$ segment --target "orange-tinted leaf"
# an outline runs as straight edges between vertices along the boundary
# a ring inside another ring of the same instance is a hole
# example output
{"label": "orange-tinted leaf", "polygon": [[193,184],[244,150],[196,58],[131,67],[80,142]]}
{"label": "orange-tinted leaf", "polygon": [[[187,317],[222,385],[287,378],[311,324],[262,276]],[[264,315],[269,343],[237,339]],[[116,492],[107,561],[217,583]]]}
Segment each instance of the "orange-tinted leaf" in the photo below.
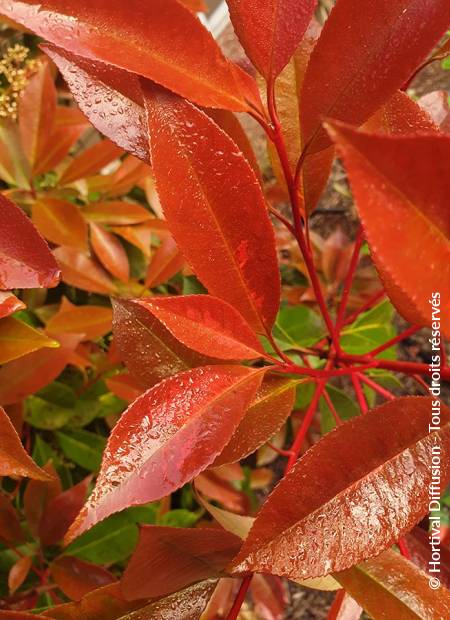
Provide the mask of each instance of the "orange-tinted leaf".
{"label": "orange-tinted leaf", "polygon": [[100,225],[92,223],[90,225],[91,237],[91,243],[97,257],[104,267],[114,276],[124,282],[127,282],[129,278],[129,264],[127,255],[123,246],[117,238]]}
{"label": "orange-tinted leaf", "polygon": [[91,292],[109,295],[115,291],[115,284],[105,270],[95,261],[86,254],[70,247],[65,246],[61,246],[54,251],[54,255],[62,271],[62,277],[64,281],[71,285]]}
{"label": "orange-tinted leaf", "polygon": [[45,347],[58,347],[58,342],[47,337],[44,333],[13,317],[7,317],[0,320],[0,364],[3,364]]}
{"label": "orange-tinted leaf", "polygon": [[51,498],[45,506],[39,525],[39,537],[43,545],[54,545],[60,542],[84,504],[88,488],[92,478],[93,477],[89,476],[82,481],[59,494]]}
{"label": "orange-tinted leaf", "polygon": [[[193,583],[206,579],[220,576],[227,565],[240,549],[241,543],[240,539],[222,529],[194,528],[190,529],[145,525],[140,527],[140,538],[135,551],[123,575],[121,582],[123,595],[129,600],[159,597],[175,592]],[[152,574],[152,579],[147,578]]]}
{"label": "orange-tinted leaf", "polygon": [[47,348],[36,351],[6,364],[0,368],[0,404],[5,405],[12,404],[20,401],[26,396],[34,393],[55,379],[62,371],[68,363],[75,348],[82,338],[77,334],[65,334],[57,337],[61,346],[57,348]]}
{"label": "orange-tinted leaf", "polygon": [[30,165],[22,148],[21,144],[19,128],[17,124],[11,119],[2,118],[0,121],[0,178],[10,185],[16,186],[21,189],[30,190],[31,171]]}
{"label": "orange-tinted leaf", "polygon": [[198,12],[206,11],[207,10],[207,6],[203,0],[181,0],[181,3],[191,10],[191,11]]}
{"label": "orange-tinted leaf", "polygon": [[67,184],[99,172],[105,166],[118,158],[122,154],[122,150],[109,140],[102,140],[87,149],[77,156],[65,170],[61,176],[60,180],[60,184]]}
{"label": "orange-tinted leaf", "polygon": [[80,250],[86,250],[87,246],[87,226],[80,209],[75,204],[71,202],[53,198],[41,197],[32,205],[32,218],[33,222],[41,234],[48,240],[59,245],[64,245],[76,248]]}
{"label": "orange-tinted leaf", "polygon": [[23,476],[38,480],[50,480],[51,476],[35,464],[23,447],[20,438],[15,429],[10,419],[1,406],[0,408],[0,476]]}
{"label": "orange-tinted leaf", "polygon": [[36,618],[40,619],[45,618],[44,616],[31,613],[24,612],[18,611],[0,611],[0,618],[4,618],[6,620],[36,620]]}
{"label": "orange-tinted leaf", "polygon": [[50,71],[48,62],[42,62],[37,71],[31,78],[21,95],[19,102],[19,113],[18,118],[22,145],[34,172],[37,162],[44,156],[44,148],[53,129],[55,120],[56,102],[56,91],[52,75]]}
{"label": "orange-tinted leaf", "polygon": [[13,294],[9,291],[0,291],[0,319],[8,316],[26,307],[24,303]]}
{"label": "orange-tinted leaf", "polygon": [[151,252],[150,248],[153,229],[151,224],[148,222],[133,226],[111,226],[111,231],[141,250],[145,257],[149,259]]}
{"label": "orange-tinted leaf", "polygon": [[[47,0],[44,8],[38,10],[32,0],[11,2],[0,0],[0,13],[17,21],[48,41],[84,58],[104,62],[148,78],[202,105],[237,110],[246,110],[248,106],[244,98],[242,74],[223,55],[212,37],[192,13],[175,0],[155,0],[143,3],[139,0],[130,0],[126,5],[120,0],[109,0],[108,5],[93,4],[87,0],[77,0],[76,4],[62,6],[58,0]],[[84,96],[91,98],[91,93],[83,92]],[[117,53],[119,42],[121,53]]]}
{"label": "orange-tinted leaf", "polygon": [[[440,291],[440,303],[443,332],[450,336],[450,291],[448,287],[442,287],[442,283],[450,281],[450,221],[448,217],[448,198],[450,191],[450,177],[448,165],[450,158],[450,137],[442,134],[392,137],[364,134],[342,125],[334,125],[329,131],[338,145],[347,169],[358,209],[373,258],[389,297],[400,313],[411,323],[427,325],[432,321],[430,300],[436,291]],[[435,180],[431,186],[428,181],[431,176]],[[400,253],[398,244],[400,240],[403,245]]]}
{"label": "orange-tinted leaf", "polygon": [[35,166],[35,174],[39,175],[55,169],[64,159],[68,154],[72,146],[78,141],[85,130],[85,125],[72,125],[60,127],[56,125],[46,141],[43,151]]}
{"label": "orange-tinted leaf", "polygon": [[11,595],[16,591],[20,587],[27,577],[32,565],[33,560],[31,556],[23,556],[12,566],[9,572],[8,577],[8,587]]}
{"label": "orange-tinted leaf", "polygon": [[49,462],[43,468],[48,475],[49,480],[31,480],[27,485],[24,495],[24,513],[30,529],[34,536],[38,537],[42,516],[49,502],[61,493],[62,489],[60,480],[51,462]]}
{"label": "orange-tinted leaf", "polygon": [[177,245],[172,237],[168,237],[158,248],[153,256],[148,268],[146,276],[146,286],[150,288],[158,286],[164,283],[179,272],[185,264],[184,258],[180,252]]}
{"label": "orange-tinted leaf", "polygon": [[428,576],[403,557],[393,551],[389,550],[379,556],[360,565],[335,575],[339,582],[364,609],[372,617],[395,618],[399,620],[416,620],[420,618],[426,620],[444,619],[449,617],[450,609],[450,592],[442,585],[437,592],[430,588]]}
{"label": "orange-tinted leaf", "polygon": [[[293,579],[317,577],[345,569],[388,548],[421,519],[428,509],[428,485],[432,479],[431,456],[433,447],[440,446],[442,462],[442,489],[450,477],[450,409],[442,406],[442,430],[430,433],[429,429],[432,398],[425,397],[405,397],[387,403],[334,429],[307,452],[273,491],[257,516],[253,527],[232,567],[237,572],[253,571],[268,572]],[[397,433],[387,432],[394,427]]]}
{"label": "orange-tinted leaf", "polygon": [[288,62],[302,38],[310,22],[317,0],[267,0],[262,3],[257,0],[227,0],[233,25],[236,32],[249,58],[262,75],[268,80],[275,78]]}
{"label": "orange-tinted leaf", "polygon": [[[431,566],[432,558],[432,532],[428,533],[419,527],[415,527],[411,532],[405,535],[403,539],[407,547],[411,559],[422,571],[427,572]],[[442,544],[441,540],[439,573],[438,577],[443,585],[450,589],[450,549]]]}
{"label": "orange-tinted leaf", "polygon": [[255,397],[229,442],[213,464],[217,466],[222,464],[235,462],[251,454],[276,433],[291,413],[294,403],[297,382],[279,377],[266,376]]}
{"label": "orange-tinted leaf", "polygon": [[341,588],[336,595],[328,615],[327,620],[359,620],[363,611],[359,604]]}
{"label": "orange-tinted leaf", "polygon": [[250,590],[251,596],[254,603],[254,608],[255,612],[258,616],[267,620],[282,620],[285,618],[286,608],[289,598],[288,593],[287,584],[277,577],[270,575],[259,575],[257,574],[253,576]]}
{"label": "orange-tinted leaf", "polygon": [[47,245],[29,219],[21,209],[0,194],[0,289],[52,287],[58,283],[60,273],[56,263]]}
{"label": "orange-tinted leaf", "polygon": [[[96,128],[120,147],[150,164],[150,159],[142,94],[137,76],[112,66],[82,58],[60,48],[46,45],[42,48],[56,64],[72,92],[75,99],[83,112]],[[102,102],[92,106],[92,101]],[[85,93],[90,93],[88,98]]]}
{"label": "orange-tinted leaf", "polygon": [[105,382],[109,390],[119,398],[129,403],[133,402],[143,391],[135,380],[128,374],[124,373],[105,379]]}
{"label": "orange-tinted leaf", "polygon": [[206,295],[192,295],[188,296],[162,297],[154,297],[136,300],[136,302],[156,317],[171,333],[178,340],[188,347],[202,354],[207,355],[214,351],[219,359],[227,360],[248,359],[255,359],[264,356],[264,351],[258,339],[250,327],[236,310],[227,303],[219,299]]}
{"label": "orange-tinted leaf", "polygon": [[156,87],[145,89],[146,103],[148,111],[153,168],[159,195],[170,230],[188,262],[210,293],[232,303],[259,333],[271,328],[278,309],[280,284],[274,237],[263,196],[256,176],[232,140],[209,118],[190,104]]}
{"label": "orange-tinted leaf", "polygon": [[113,325],[114,341],[124,362],[127,366],[133,378],[137,380],[142,387],[148,388],[167,377],[196,366],[203,366],[214,362],[213,358],[203,356],[189,349],[182,344],[153,316],[141,306],[130,300],[113,300]]}
{"label": "orange-tinted leaf", "polygon": [[112,311],[109,307],[87,305],[81,306],[70,306],[68,309],[61,306],[58,312],[47,322],[47,330],[51,333],[57,335],[57,334],[70,333],[83,334],[85,340],[96,340],[111,331],[112,325]]}
{"label": "orange-tinted leaf", "polygon": [[151,213],[146,209],[138,204],[122,201],[109,201],[111,202],[90,203],[83,208],[83,214],[89,221],[97,223],[112,225],[129,225],[141,223],[151,219]]}
{"label": "orange-tinted leaf", "polygon": [[420,63],[434,47],[448,27],[449,16],[447,0],[430,0],[418,4],[416,0],[380,0],[375,3],[371,0],[361,0],[355,5],[354,0],[338,0],[324,26],[321,36],[313,52],[306,73],[301,98],[302,135],[304,144],[314,142],[311,150],[319,150],[329,145],[330,140],[321,126],[322,120],[326,117],[349,122],[356,125],[362,124],[367,118],[403,85]]}
{"label": "orange-tinted leaf", "polygon": [[398,134],[403,134],[419,132],[434,132],[438,131],[438,127],[429,115],[414,101],[402,91],[398,91],[373,115],[368,119],[364,125],[364,130],[375,133]]}
{"label": "orange-tinted leaf", "polygon": [[433,119],[435,123],[440,129],[442,131],[446,133],[450,133],[450,109],[448,99],[448,93],[445,91],[434,91],[421,97],[418,101],[419,106]]}
{"label": "orange-tinted leaf", "polygon": [[4,495],[0,493],[0,541],[3,540],[9,543],[15,544],[23,541],[23,536],[18,515],[10,500]]}
{"label": "orange-tinted leaf", "polygon": [[62,556],[53,561],[50,567],[50,572],[55,582],[65,595],[70,599],[77,601],[81,600],[88,593],[96,589],[116,581],[115,577],[107,570],[97,565],[89,563],[74,557],[68,556]]}
{"label": "orange-tinted leaf", "polygon": [[159,499],[173,492],[210,465],[232,434],[262,380],[261,372],[238,366],[211,366],[188,371],[162,381],[139,397],[125,412],[110,435],[95,489],[66,536],[69,541],[110,515],[131,505],[145,503]]}
{"label": "orange-tinted leaf", "polygon": [[220,477],[215,470],[209,470],[196,477],[195,484],[197,489],[211,499],[219,502],[228,510],[243,515],[247,514],[250,509],[250,504],[247,495],[242,491],[237,490],[233,485],[233,481],[227,481]]}

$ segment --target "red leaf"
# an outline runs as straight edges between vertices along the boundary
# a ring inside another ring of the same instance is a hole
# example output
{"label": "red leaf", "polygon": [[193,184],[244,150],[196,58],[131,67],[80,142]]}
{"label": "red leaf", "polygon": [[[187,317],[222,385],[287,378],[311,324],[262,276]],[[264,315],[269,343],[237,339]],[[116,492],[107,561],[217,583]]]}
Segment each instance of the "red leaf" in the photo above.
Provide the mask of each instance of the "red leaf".
{"label": "red leaf", "polygon": [[342,589],[337,592],[337,593],[328,614],[327,620],[360,620],[363,610],[355,600]]}
{"label": "red leaf", "polygon": [[185,264],[184,258],[172,237],[168,237],[158,248],[153,256],[148,268],[145,282],[146,286],[150,288],[158,286],[166,282],[180,271]]}
{"label": "red leaf", "polygon": [[312,17],[316,4],[316,0],[267,0],[263,3],[253,0],[227,0],[233,25],[236,32],[249,58],[262,75],[268,80],[275,78],[289,61],[302,38]]}
{"label": "red leaf", "polygon": [[85,501],[88,488],[93,477],[89,476],[79,483],[52,498],[46,505],[39,524],[39,536],[43,545],[56,545],[62,540],[69,527],[72,523],[83,506]]}
{"label": "red leaf", "polygon": [[[424,530],[417,526],[403,538],[410,555],[410,559],[424,572],[428,572],[433,560],[432,555],[432,548],[431,531],[430,535]],[[442,584],[446,587],[450,589],[450,550],[445,546],[441,544],[440,553],[440,566],[439,564],[440,573],[438,576]]]}
{"label": "red leaf", "polygon": [[291,412],[294,404],[297,381],[267,375],[264,380],[255,397],[229,442],[214,462],[214,466],[235,462],[250,455],[264,443],[273,437],[285,421]]}
{"label": "red leaf", "polygon": [[[345,569],[388,548],[421,519],[428,509],[428,484],[432,481],[431,456],[433,445],[441,448],[443,489],[450,478],[450,409],[442,405],[442,431],[429,433],[432,398],[406,397],[385,404],[360,417],[354,418],[330,432],[306,453],[274,490],[258,514],[253,527],[232,567],[237,572],[268,572],[293,579],[317,577]],[[395,434],[385,431],[395,427]]]}
{"label": "red leaf", "polygon": [[0,178],[10,185],[16,186],[21,189],[30,190],[31,172],[30,165],[23,151],[21,144],[19,128],[17,124],[11,119],[2,118],[0,126]]}
{"label": "red leaf", "polygon": [[216,470],[210,470],[203,473],[196,478],[195,483],[196,488],[211,499],[219,502],[229,510],[241,514],[247,514],[250,509],[250,504],[248,498],[244,492],[238,490],[233,486],[233,482],[225,480],[218,475]]}
{"label": "red leaf", "polygon": [[63,280],[69,284],[78,288],[91,292],[109,295],[115,291],[115,284],[107,273],[99,264],[84,253],[67,246],[61,246],[54,251],[54,255],[61,269]]}
{"label": "red leaf", "polygon": [[192,295],[188,296],[164,297],[154,297],[134,300],[156,317],[169,331],[176,338],[186,346],[202,354],[207,355],[212,351],[216,353],[218,358],[223,360],[256,359],[264,356],[264,351],[257,337],[242,317],[233,307],[219,299],[206,295]]}
{"label": "red leaf", "polygon": [[87,249],[87,226],[81,211],[79,207],[71,202],[54,198],[42,197],[32,204],[32,218],[33,222],[41,234],[48,240],[59,245],[65,245],[76,248],[82,251]]}
{"label": "red leaf", "polygon": [[312,54],[306,74],[301,96],[302,106],[301,116],[304,144],[314,141],[313,150],[319,150],[329,145],[330,140],[321,126],[322,119],[327,117],[360,125],[379,107],[402,86],[420,63],[434,47],[448,27],[449,16],[447,0],[399,0],[395,2],[391,0],[360,0],[356,5],[354,0],[338,0],[323,28],[321,36]]}
{"label": "red leaf", "polygon": [[213,358],[203,356],[187,348],[171,335],[169,331],[154,317],[140,305],[132,301],[120,299],[122,300],[113,300],[113,325],[114,341],[133,378],[137,380],[142,387],[147,388],[170,376],[193,367],[206,365],[214,362]]}
{"label": "red leaf", "polygon": [[57,125],[49,136],[44,149],[40,158],[36,163],[35,172],[36,176],[55,169],[64,159],[68,154],[72,146],[78,141],[85,130],[87,126],[75,124],[77,125],[59,126]]}
{"label": "red leaf", "polygon": [[159,499],[171,493],[196,476],[211,463],[230,437],[255,393],[262,378],[262,372],[238,366],[212,366],[191,370],[166,379],[143,394],[127,409],[110,435],[95,489],[66,537],[68,542],[109,515],[132,505],[141,504]]}
{"label": "red leaf", "polygon": [[70,556],[62,556],[53,561],[50,567],[50,572],[55,582],[65,595],[70,599],[77,601],[81,600],[84,596],[90,592],[108,584],[114,583],[116,579],[109,571],[101,567]]}
{"label": "red leaf", "polygon": [[98,258],[105,268],[113,275],[124,282],[128,282],[129,276],[129,264],[127,255],[124,248],[118,239],[112,234],[99,225],[91,223],[90,225],[92,246]]}
{"label": "red leaf", "polygon": [[23,542],[23,535],[18,515],[10,500],[4,495],[0,494],[0,540],[15,544],[19,542]]}
{"label": "red leaf", "polygon": [[119,398],[129,403],[133,402],[142,392],[142,391],[136,381],[128,374],[123,373],[106,379],[104,380],[109,390]]}
{"label": "red leaf", "polygon": [[158,88],[145,87],[146,105],[148,111],[153,168],[159,195],[169,227],[179,247],[196,273],[211,293],[235,306],[258,333],[270,328],[278,311],[280,284],[274,236],[261,189],[254,173],[231,139],[209,118],[190,104]]}
{"label": "red leaf", "polygon": [[152,216],[149,211],[139,204],[123,201],[111,201],[109,202],[90,203],[83,208],[83,214],[89,221],[97,223],[120,226],[136,224],[150,220]]}
{"label": "red leaf", "polygon": [[[448,197],[450,193],[450,176],[447,165],[450,157],[450,136],[437,135],[427,135],[387,137],[362,133],[342,125],[333,125],[330,132],[339,147],[347,168],[357,207],[374,260],[390,299],[402,315],[411,323],[430,325],[432,320],[430,299],[434,292],[441,291],[440,303],[443,332],[450,336],[450,290],[441,283],[450,281],[450,221],[448,217]],[[436,179],[430,187],[429,178]],[[398,245],[401,238],[402,252]]]}
{"label": "red leaf", "polygon": [[402,91],[398,91],[373,115],[368,119],[364,125],[364,130],[372,133],[384,133],[394,135],[421,132],[438,132],[438,127],[429,115],[414,101]]}
{"label": "red leaf", "polygon": [[390,549],[378,557],[334,576],[371,617],[382,617],[403,620],[416,620],[420,618],[431,620],[439,618],[447,618],[450,610],[450,593],[446,588],[441,586],[438,594],[430,587],[428,576],[415,567],[412,563]]}
{"label": "red leaf", "polygon": [[0,290],[0,318],[4,318],[16,312],[25,308],[25,304],[13,294],[9,291],[4,292]]}
{"label": "red leaf", "polygon": [[[140,538],[136,549],[125,571],[121,581],[122,591],[128,600],[160,597],[177,591],[193,583],[212,577],[219,577],[229,562],[239,550],[242,543],[239,538],[221,529],[188,529],[145,525],[140,527]],[[152,579],[147,578],[152,574]]]}
{"label": "red leaf", "polygon": [[51,462],[43,467],[45,471],[49,476],[49,480],[43,481],[31,480],[27,485],[24,495],[24,510],[25,516],[33,536],[38,537],[42,517],[49,502],[61,493],[62,489],[60,480]]}
{"label": "red leaf", "polygon": [[83,335],[85,340],[96,340],[111,331],[112,325],[112,313],[111,309],[107,307],[90,305],[76,306],[72,305],[68,306],[62,303],[57,313],[53,315],[47,324],[47,330],[53,335],[68,333],[74,333]]}
{"label": "red leaf", "polygon": [[58,284],[60,273],[56,263],[47,245],[29,219],[20,208],[0,194],[0,289],[52,287]]}
{"label": "red leaf", "polygon": [[286,608],[289,599],[287,585],[280,578],[270,575],[261,575],[255,574],[253,577],[250,590],[257,616],[263,620],[282,620],[285,618]]}
{"label": "red leaf", "polygon": [[32,565],[33,561],[32,556],[23,556],[12,566],[8,574],[8,586],[10,594],[14,594],[20,587],[23,583],[27,577]]}
{"label": "red leaf", "polygon": [[60,184],[68,184],[78,180],[92,175],[100,171],[108,164],[114,161],[122,154],[122,150],[109,140],[102,140],[95,144],[78,155],[65,170],[61,176],[60,180]]}
{"label": "red leaf", "polygon": [[[137,76],[112,66],[96,62],[74,55],[67,51],[57,47],[46,45],[42,48],[55,63],[66,81],[79,107],[96,128],[120,147],[150,164],[145,114],[141,90]],[[101,102],[93,107],[92,100]],[[88,92],[90,97],[85,97]]]}
{"label": "red leaf", "polygon": [[1,406],[0,409],[0,476],[22,476],[32,478],[38,480],[50,480],[52,477],[34,463],[23,447],[20,438],[15,429],[10,419]]}
{"label": "red leaf", "polygon": [[[93,3],[88,0],[77,0],[76,4],[63,5],[57,0],[47,0],[44,6],[38,6],[32,0],[16,1],[0,0],[0,13],[13,19],[47,40],[73,53],[92,60],[101,61],[148,78],[202,105],[237,110],[247,110],[241,71],[234,67],[222,54],[214,39],[190,11],[174,0],[155,0],[143,3],[139,0],[130,0],[125,4],[120,0],[110,0],[106,3]],[[84,96],[91,98],[91,93],[85,92]]]}

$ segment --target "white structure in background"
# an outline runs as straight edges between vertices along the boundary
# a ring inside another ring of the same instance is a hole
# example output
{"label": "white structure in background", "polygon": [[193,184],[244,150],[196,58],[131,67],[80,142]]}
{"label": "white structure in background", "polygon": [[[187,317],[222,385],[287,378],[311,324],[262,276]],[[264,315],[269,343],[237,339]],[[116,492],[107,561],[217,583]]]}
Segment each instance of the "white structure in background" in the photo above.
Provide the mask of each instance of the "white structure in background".
{"label": "white structure in background", "polygon": [[207,0],[205,3],[212,7],[209,14],[200,14],[199,16],[201,20],[210,31],[216,39],[219,37],[225,29],[229,23],[229,14],[227,5],[225,1],[218,2],[213,0]]}

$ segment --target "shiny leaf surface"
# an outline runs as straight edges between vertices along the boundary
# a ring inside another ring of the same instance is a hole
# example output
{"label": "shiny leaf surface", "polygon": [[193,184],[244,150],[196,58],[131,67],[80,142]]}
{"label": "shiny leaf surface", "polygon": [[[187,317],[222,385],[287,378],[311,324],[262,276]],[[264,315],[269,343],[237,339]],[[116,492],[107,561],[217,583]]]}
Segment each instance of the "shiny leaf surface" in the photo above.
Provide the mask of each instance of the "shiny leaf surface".
{"label": "shiny leaf surface", "polygon": [[105,270],[94,260],[84,253],[74,248],[66,246],[61,246],[54,251],[54,255],[62,271],[62,277],[65,282],[71,285],[82,289],[91,292],[109,295],[115,291],[115,286],[113,281]]}
{"label": "shiny leaf surface", "polygon": [[145,208],[138,204],[122,201],[109,201],[111,202],[90,203],[83,208],[83,215],[90,221],[96,223],[121,226],[124,225],[132,225],[147,221],[151,219],[151,214]]}
{"label": "shiny leaf surface", "polygon": [[12,317],[7,317],[0,321],[0,364],[4,364],[45,347],[53,348],[58,346],[58,342],[47,337],[44,333],[33,328],[21,321]]}
{"label": "shiny leaf surface", "polygon": [[147,271],[145,282],[147,287],[152,288],[164,283],[178,273],[185,266],[185,260],[173,238],[169,237],[163,241],[161,245],[157,249],[152,258]]}
{"label": "shiny leaf surface", "polygon": [[123,246],[117,238],[100,225],[91,223],[90,227],[91,235],[91,243],[95,253],[102,265],[114,276],[123,282],[127,282],[129,278],[129,264],[127,255]]}
{"label": "shiny leaf surface", "polygon": [[87,226],[80,209],[74,203],[58,199],[44,197],[33,203],[32,210],[32,220],[38,230],[47,240],[59,245],[65,245],[76,248],[82,251],[87,249]]}

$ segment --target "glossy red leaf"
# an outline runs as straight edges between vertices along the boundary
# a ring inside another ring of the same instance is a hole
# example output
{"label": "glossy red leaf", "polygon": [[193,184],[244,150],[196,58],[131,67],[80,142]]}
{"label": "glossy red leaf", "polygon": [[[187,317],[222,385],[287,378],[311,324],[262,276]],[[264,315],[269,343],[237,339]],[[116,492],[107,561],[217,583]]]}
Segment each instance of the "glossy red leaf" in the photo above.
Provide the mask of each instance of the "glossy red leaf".
{"label": "glossy red leaf", "polygon": [[79,207],[72,202],[48,197],[42,197],[32,204],[32,220],[39,231],[47,240],[59,245],[65,245],[76,248],[82,251],[87,249],[87,225]]}
{"label": "glossy red leaf", "polygon": [[58,311],[47,323],[47,330],[54,335],[69,333],[83,334],[85,340],[95,340],[107,334],[112,328],[112,310],[108,307],[90,305],[76,306],[62,303]]}
{"label": "glossy red leaf", "polygon": [[94,564],[69,556],[61,556],[52,562],[50,566],[50,572],[53,579],[58,586],[67,597],[75,601],[79,601],[87,594],[96,589],[115,582],[115,577],[106,569]]}
{"label": "glossy red leaf", "polygon": [[33,170],[44,154],[44,150],[54,126],[57,96],[53,78],[48,61],[41,63],[36,72],[30,79],[22,93],[19,102],[19,111],[18,118],[22,145]]}
{"label": "glossy red leaf", "polygon": [[123,282],[128,282],[130,269],[127,255],[123,246],[117,238],[100,225],[92,223],[90,224],[91,238],[91,243],[95,253],[102,265],[114,276]]}
{"label": "glossy red leaf", "polygon": [[64,171],[60,179],[60,184],[67,184],[92,175],[102,170],[105,166],[118,158],[122,153],[122,149],[109,140],[102,140],[89,148],[75,158]]}
{"label": "glossy red leaf", "polygon": [[153,166],[158,192],[170,230],[188,262],[211,294],[231,303],[259,333],[272,326],[278,309],[280,288],[279,273],[273,232],[260,186],[254,173],[232,140],[209,118],[190,104],[173,95],[158,88],[144,88],[148,115]]}
{"label": "glossy red leaf", "polygon": [[257,0],[227,0],[233,25],[236,32],[249,58],[262,75],[268,80],[275,78],[289,61],[302,38],[311,20],[316,4],[316,0],[267,0],[262,3]]}
{"label": "glossy red leaf", "polygon": [[[214,577],[219,577],[227,565],[239,550],[242,543],[239,538],[221,529],[196,528],[188,529],[147,525],[140,528],[139,542],[121,580],[122,591],[128,600],[160,597],[177,591],[195,582]],[[152,574],[152,579],[147,578]]]}
{"label": "glossy red leaf", "polygon": [[133,378],[137,380],[142,387],[147,388],[170,376],[193,367],[206,365],[214,362],[213,358],[201,355],[187,348],[180,342],[152,315],[140,305],[130,300],[118,299],[113,301],[113,327],[114,341],[121,357],[127,366]]}
{"label": "glossy red leaf", "polygon": [[188,296],[164,297],[155,297],[140,299],[134,301],[153,315],[169,330],[171,334],[186,346],[204,355],[214,351],[218,358],[223,360],[256,359],[264,356],[264,351],[258,339],[250,327],[238,312],[227,303],[219,299],[206,295],[192,295]]}
{"label": "glossy red leaf", "polygon": [[16,312],[25,308],[25,304],[13,294],[9,291],[0,291],[0,319],[8,316]]}
{"label": "glossy red leaf", "polygon": [[32,533],[35,537],[39,537],[39,531],[42,517],[49,502],[62,492],[61,482],[52,463],[48,462],[43,468],[50,478],[47,480],[32,480],[27,484],[24,495],[24,512],[27,522]]}
{"label": "glossy red leaf", "polygon": [[62,539],[84,504],[89,485],[93,477],[89,476],[82,481],[50,499],[44,509],[39,525],[39,537],[43,545],[57,545]]}
{"label": "glossy red leaf", "polygon": [[242,491],[235,488],[234,481],[225,480],[218,475],[216,470],[209,470],[196,477],[195,481],[195,485],[198,490],[212,500],[218,501],[222,505],[228,510],[243,515],[247,514],[250,510],[250,503],[247,495]]}
{"label": "glossy red leaf", "polygon": [[0,364],[3,364],[45,347],[58,347],[58,342],[47,337],[43,332],[33,328],[24,322],[12,317],[7,317],[0,321]]}
{"label": "glossy red leaf", "polygon": [[109,437],[96,487],[65,538],[69,541],[110,515],[131,505],[141,504],[159,499],[171,493],[193,478],[210,465],[232,434],[253,397],[262,379],[262,372],[238,366],[211,366],[188,371],[162,381],[139,397],[125,412]]}
{"label": "glossy red leaf", "polygon": [[10,594],[14,594],[20,587],[23,583],[27,577],[30,570],[34,559],[30,556],[23,556],[17,560],[17,562],[13,565],[9,571],[8,576],[8,586]]}
{"label": "glossy red leaf", "polygon": [[403,91],[398,91],[373,115],[368,119],[364,125],[364,130],[370,132],[396,135],[397,134],[405,134],[419,132],[438,132],[438,125],[433,121],[432,117],[407,95]]}
{"label": "glossy red leaf", "polygon": [[8,543],[16,544],[23,541],[23,535],[18,514],[16,510],[13,506],[10,499],[0,493],[0,541],[5,541]]}
{"label": "glossy red leaf", "polygon": [[27,288],[52,287],[58,283],[60,273],[57,265],[47,245],[29,219],[20,208],[0,194],[0,289]]}
{"label": "glossy red leaf", "polygon": [[22,445],[20,438],[15,429],[10,419],[1,406],[0,408],[0,476],[23,476],[38,480],[50,480],[51,476],[35,464]]}
{"label": "glossy red leaf", "polygon": [[91,292],[109,295],[115,291],[115,286],[113,281],[106,271],[94,260],[85,253],[81,252],[74,248],[66,246],[61,246],[54,251],[54,255],[61,269],[63,280],[69,284],[78,288]]}
{"label": "glossy red leaf", "polygon": [[[450,159],[450,136],[437,135],[398,136],[394,137],[365,134],[343,125],[333,125],[329,131],[338,145],[348,172],[358,211],[362,221],[373,259],[389,296],[399,312],[411,323],[430,325],[432,320],[430,299],[433,292],[440,291],[440,303],[443,333],[450,334],[450,290],[441,283],[450,281],[450,221],[448,217],[448,198],[450,190],[450,176],[448,166]],[[430,178],[436,179],[430,187]],[[402,246],[401,253],[398,245],[401,240]]]}
{"label": "glossy red leaf", "polygon": [[389,550],[379,556],[353,568],[335,575],[341,584],[371,617],[395,618],[399,620],[431,620],[448,618],[450,611],[450,592],[442,585],[437,592],[430,588],[428,576],[399,554]]}
{"label": "glossy red leaf", "polygon": [[89,203],[83,209],[83,214],[90,222],[120,226],[138,224],[150,220],[152,216],[149,211],[139,204],[123,201],[111,201],[107,202]]}
{"label": "glossy red leaf", "polygon": [[152,258],[147,271],[145,280],[146,286],[150,288],[158,286],[166,282],[179,272],[185,266],[185,260],[178,247],[172,237],[167,237],[157,249]]}
{"label": "glossy red leaf", "polygon": [[[104,62],[148,78],[202,105],[239,110],[247,110],[242,74],[223,55],[212,37],[192,13],[175,0],[155,0],[143,3],[139,0],[130,0],[125,4],[120,0],[93,3],[88,0],[77,0],[76,4],[62,4],[57,0],[49,0],[42,6],[33,0],[16,0],[13,4],[7,0],[0,0],[0,13],[20,23],[48,41],[84,58]],[[118,41],[121,47],[121,53],[117,54]]]}
{"label": "glossy red leaf", "polygon": [[214,465],[217,466],[222,464],[235,462],[251,454],[265,442],[272,438],[286,420],[291,412],[294,405],[297,382],[279,377],[266,376],[255,397],[229,442],[221,453],[216,459]]}
{"label": "glossy red leaf", "polygon": [[288,588],[286,583],[276,576],[254,574],[250,589],[251,597],[254,604],[254,610],[258,617],[264,620],[283,620],[286,615],[286,609],[289,599]]}
{"label": "glossy red leaf", "polygon": [[[63,76],[80,108],[96,128],[120,147],[138,157],[142,160],[150,163],[145,114],[141,90],[137,76],[112,66],[82,58],[55,46],[45,45],[43,49],[55,63]],[[92,101],[101,102],[92,106]]]}
{"label": "glossy red leaf", "polygon": [[[405,535],[403,539],[409,553],[410,558],[423,572],[428,572],[432,558],[432,546],[431,534],[419,527],[415,527],[411,532]],[[450,549],[441,542],[440,555],[439,575],[437,575],[444,586],[450,589]]]}
{"label": "glossy red leaf", "polygon": [[[441,448],[443,489],[450,478],[450,408],[442,407],[442,429],[438,432],[429,432],[432,399],[427,397],[405,397],[387,403],[360,417],[354,418],[327,434],[301,458],[274,490],[261,509],[239,555],[233,562],[232,569],[238,572],[268,572],[293,579],[306,579],[345,569],[388,548],[421,519],[428,509],[428,486],[432,479],[431,458],[433,445]],[[395,428],[397,433],[385,433],[388,428]]]}
{"label": "glossy red leaf", "polygon": [[304,144],[315,142],[309,147],[313,150],[319,150],[329,145],[330,140],[321,126],[323,119],[327,117],[360,125],[379,107],[402,86],[420,63],[434,47],[448,27],[449,17],[447,0],[399,0],[395,2],[388,0],[361,0],[355,4],[354,0],[338,0],[323,28],[321,36],[312,54],[305,77],[301,98],[302,131]]}

